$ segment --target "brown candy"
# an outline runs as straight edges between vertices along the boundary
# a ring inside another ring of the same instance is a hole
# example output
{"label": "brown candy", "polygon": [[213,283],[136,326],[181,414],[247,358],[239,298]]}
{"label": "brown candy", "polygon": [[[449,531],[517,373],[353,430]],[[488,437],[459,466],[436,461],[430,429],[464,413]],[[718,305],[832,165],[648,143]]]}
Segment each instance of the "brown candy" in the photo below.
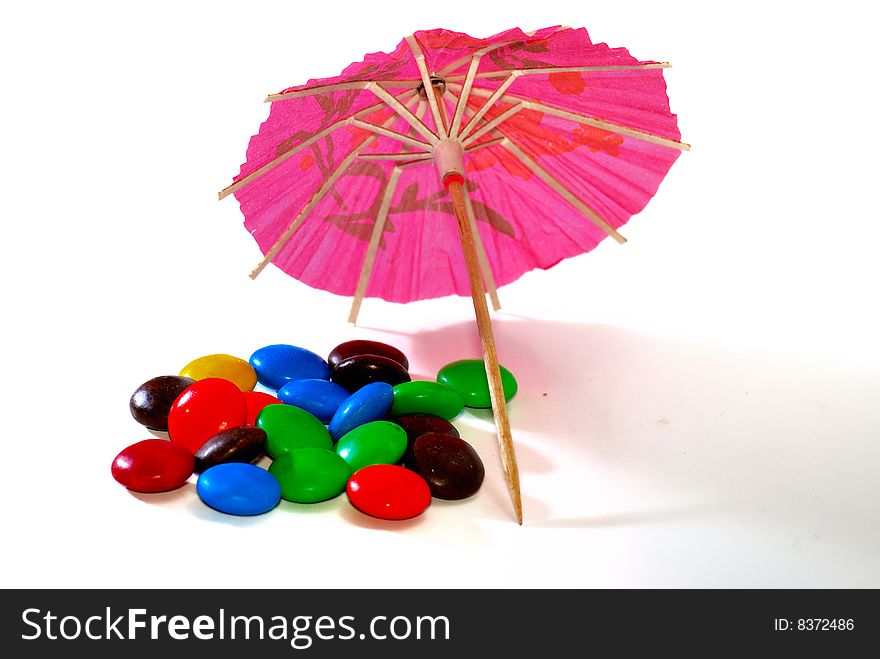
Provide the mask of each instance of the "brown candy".
{"label": "brown candy", "polygon": [[398,362],[385,356],[369,354],[363,354],[344,359],[331,368],[331,380],[351,392],[356,391],[367,384],[375,382],[385,382],[392,386],[405,382],[411,382],[409,374]]}
{"label": "brown candy", "polygon": [[153,430],[168,431],[168,416],[172,405],[179,395],[189,386],[195,382],[192,378],[180,376],[165,375],[153,378],[139,386],[132,395],[130,401],[130,410],[132,415],[137,422]]}
{"label": "brown candy", "polygon": [[407,447],[402,460],[403,465],[408,465],[412,459],[412,447],[417,438],[427,433],[446,434],[456,437],[460,436],[459,431],[448,421],[442,417],[430,414],[408,414],[391,419],[406,431],[408,440]]}
{"label": "brown candy", "polygon": [[428,484],[433,497],[448,500],[459,500],[474,495],[479,489],[484,479],[485,471],[482,461],[472,446],[460,438],[445,434],[430,433],[418,437],[413,444],[411,464],[406,466],[419,474]]}
{"label": "brown candy", "polygon": [[331,352],[328,358],[328,362],[331,368],[340,362],[350,357],[369,354],[382,356],[393,360],[400,364],[407,372],[409,368],[409,363],[407,358],[403,352],[393,346],[380,342],[364,340],[353,340],[341,344],[334,348]]}
{"label": "brown candy", "polygon": [[267,436],[265,431],[261,428],[246,426],[240,426],[223,431],[206,440],[195,453],[195,472],[199,473],[218,464],[233,462],[249,463],[260,457],[264,451]]}

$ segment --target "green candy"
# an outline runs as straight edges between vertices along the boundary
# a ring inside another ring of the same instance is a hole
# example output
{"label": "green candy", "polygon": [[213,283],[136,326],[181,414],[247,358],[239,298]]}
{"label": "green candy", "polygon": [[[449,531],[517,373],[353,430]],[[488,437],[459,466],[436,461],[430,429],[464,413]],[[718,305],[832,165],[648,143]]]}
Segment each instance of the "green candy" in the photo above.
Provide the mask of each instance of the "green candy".
{"label": "green candy", "polygon": [[[455,390],[461,397],[466,407],[473,408],[491,408],[491,402],[488,381],[483,360],[477,359],[466,359],[450,363],[441,368],[437,376],[437,381]],[[500,370],[503,392],[507,402],[514,397],[518,389],[518,384],[511,372],[502,365]]]}
{"label": "green candy", "polygon": [[393,399],[391,411],[391,416],[399,416],[418,413],[434,414],[447,420],[451,420],[460,414],[465,407],[460,394],[444,384],[430,381],[413,381],[399,384],[393,387]]}
{"label": "green candy", "polygon": [[395,464],[402,458],[407,446],[407,433],[400,425],[387,421],[375,421],[358,426],[341,437],[337,443],[336,450],[337,454],[346,461],[353,471],[374,464]]}
{"label": "green candy", "polygon": [[294,450],[309,447],[316,447],[333,451],[333,443],[329,433],[324,425],[319,419],[302,409],[291,405],[281,404],[271,404],[262,409],[256,419],[256,426],[263,429],[267,433],[266,451],[272,458],[276,458],[285,453]]}
{"label": "green candy", "polygon": [[309,447],[286,452],[273,461],[268,470],[278,481],[281,487],[281,495],[285,500],[301,503],[314,503],[334,498],[343,492],[353,471],[349,464],[333,451],[323,448]]}

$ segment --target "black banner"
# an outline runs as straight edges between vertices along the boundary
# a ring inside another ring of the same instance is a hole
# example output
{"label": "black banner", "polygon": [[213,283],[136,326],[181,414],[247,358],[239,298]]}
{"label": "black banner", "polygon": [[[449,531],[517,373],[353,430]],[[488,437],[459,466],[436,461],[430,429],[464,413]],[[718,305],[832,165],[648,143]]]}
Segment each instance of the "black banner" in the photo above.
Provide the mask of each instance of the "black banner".
{"label": "black banner", "polygon": [[332,657],[355,653],[388,657],[472,657],[488,652],[523,657],[535,652],[550,657],[584,656],[602,648],[620,657],[648,649],[680,656],[715,656],[733,651],[821,654],[840,656],[878,646],[880,606],[876,590],[271,590],[5,590],[0,611],[4,657],[42,656],[135,657],[191,657],[193,652],[260,657]]}

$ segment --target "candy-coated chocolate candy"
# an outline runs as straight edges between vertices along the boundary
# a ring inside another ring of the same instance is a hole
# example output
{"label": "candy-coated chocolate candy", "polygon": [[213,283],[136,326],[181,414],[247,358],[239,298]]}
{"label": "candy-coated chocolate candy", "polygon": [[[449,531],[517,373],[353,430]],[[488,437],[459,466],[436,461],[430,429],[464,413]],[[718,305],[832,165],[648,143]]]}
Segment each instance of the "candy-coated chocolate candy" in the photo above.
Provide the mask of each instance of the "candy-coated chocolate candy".
{"label": "candy-coated chocolate candy", "polygon": [[195,453],[206,440],[227,429],[243,425],[246,417],[246,404],[244,396],[238,387],[230,381],[219,378],[207,378],[195,382],[184,390],[173,404],[168,419],[168,430],[171,441]]}
{"label": "candy-coated chocolate candy", "polygon": [[279,399],[274,396],[264,392],[254,391],[242,392],[245,398],[247,411],[245,425],[252,426],[256,425],[256,418],[261,410],[268,405],[275,404],[280,404]]}
{"label": "candy-coated chocolate candy", "polygon": [[189,386],[194,383],[193,379],[185,377],[168,375],[153,378],[139,386],[134,392],[130,400],[130,410],[133,417],[137,422],[153,430],[168,431],[168,415],[172,405],[179,395]]}
{"label": "candy-coated chocolate candy", "polygon": [[422,413],[410,414],[394,417],[392,420],[406,431],[410,442],[414,441],[419,436],[423,434],[432,433],[448,434],[457,437],[461,435],[454,425],[444,418],[435,415]]}
{"label": "candy-coated chocolate candy", "polygon": [[228,429],[217,434],[205,441],[195,453],[196,464],[195,471],[201,472],[215,465],[230,462],[253,462],[263,454],[266,441],[266,434],[263,429],[249,426],[241,426]]}
{"label": "candy-coated chocolate candy", "polygon": [[275,344],[258,349],[251,355],[249,362],[256,372],[259,382],[269,388],[277,390],[289,381],[310,378],[329,380],[329,367],[325,361],[315,353],[299,347],[283,344]]}
{"label": "candy-coated chocolate candy", "polygon": [[148,439],[136,443],[126,448],[117,455],[111,466],[112,476],[117,482],[134,491],[148,493],[162,492],[176,489],[182,486],[193,473],[194,459],[191,453],[182,447],[162,439]]}
{"label": "candy-coated chocolate candy", "polygon": [[398,462],[402,457],[407,446],[407,434],[398,424],[383,420],[366,423],[357,427],[342,436],[336,444],[336,453],[349,464],[354,471],[373,464],[393,464]]}
{"label": "candy-coated chocolate candy", "polygon": [[412,446],[415,440],[423,434],[432,433],[448,434],[455,437],[459,437],[459,431],[447,420],[433,414],[411,414],[392,418],[394,422],[401,426],[407,434],[407,446],[402,463],[408,466],[411,456]]}
{"label": "candy-coated chocolate candy", "polygon": [[431,493],[427,483],[417,473],[396,465],[379,464],[365,467],[355,472],[349,480],[346,490],[349,499],[353,506],[365,514],[382,519],[391,520],[399,520],[411,518],[421,514],[431,503]]}
{"label": "candy-coated chocolate candy", "polygon": [[278,397],[283,403],[304,409],[325,423],[329,423],[335,413],[341,404],[351,394],[348,390],[330,381],[312,378],[290,381],[279,389]]}
{"label": "candy-coated chocolate candy", "polygon": [[484,466],[479,456],[472,446],[460,438],[445,434],[425,434],[416,439],[412,448],[412,458],[406,465],[425,479],[433,496],[440,499],[455,500],[467,498],[478,491],[483,481],[485,473]]}
{"label": "candy-coated chocolate candy", "polygon": [[281,488],[276,478],[264,469],[248,463],[226,463],[214,466],[202,472],[197,481],[197,493],[205,504],[223,513],[244,516],[258,515],[270,511],[279,503],[281,496]]}
{"label": "candy-coated chocolate candy", "polygon": [[338,439],[355,428],[369,422],[383,419],[388,412],[392,405],[393,393],[392,387],[386,383],[377,382],[366,385],[350,396],[342,403],[332,418],[329,425],[329,431],[334,441]]}
{"label": "candy-coated chocolate candy", "polygon": [[409,369],[409,363],[405,354],[398,349],[390,345],[380,342],[365,340],[353,340],[341,344],[335,347],[328,357],[328,362],[331,368],[340,362],[350,357],[361,355],[380,355],[392,359],[401,365],[405,371]]}
{"label": "candy-coated chocolate candy", "polygon": [[344,491],[352,470],[348,463],[332,450],[312,447],[299,449],[283,454],[273,461],[268,470],[280,482],[283,499],[300,503],[314,503],[336,497]]}
{"label": "candy-coated chocolate candy", "polygon": [[[465,359],[450,363],[441,368],[437,376],[437,381],[450,387],[460,395],[466,407],[475,408],[491,408],[491,402],[488,381],[483,360],[477,359]],[[506,400],[510,400],[516,394],[518,387],[516,379],[508,369],[501,365],[500,370],[503,391]]]}
{"label": "candy-coated chocolate candy", "polygon": [[391,409],[391,416],[400,416],[417,413],[424,413],[436,415],[448,420],[455,418],[463,411],[464,405],[462,399],[456,391],[441,383],[429,381],[414,381],[393,386],[393,403]]}
{"label": "candy-coated chocolate candy", "polygon": [[324,424],[312,414],[300,408],[283,404],[266,406],[257,417],[256,426],[264,430],[267,436],[266,451],[273,459],[286,452],[304,447],[318,447],[333,450],[333,442]]}
{"label": "candy-coated chocolate candy", "polygon": [[189,377],[195,380],[199,380],[211,377],[227,379],[237,385],[241,391],[252,391],[258,380],[254,368],[246,361],[234,356],[226,354],[212,354],[195,359],[181,369],[179,376]]}
{"label": "candy-coated chocolate candy", "polygon": [[411,378],[407,371],[397,362],[387,357],[379,355],[357,355],[338,362],[331,370],[331,380],[349,391],[354,392],[372,382],[385,382],[392,386],[404,382],[409,382]]}

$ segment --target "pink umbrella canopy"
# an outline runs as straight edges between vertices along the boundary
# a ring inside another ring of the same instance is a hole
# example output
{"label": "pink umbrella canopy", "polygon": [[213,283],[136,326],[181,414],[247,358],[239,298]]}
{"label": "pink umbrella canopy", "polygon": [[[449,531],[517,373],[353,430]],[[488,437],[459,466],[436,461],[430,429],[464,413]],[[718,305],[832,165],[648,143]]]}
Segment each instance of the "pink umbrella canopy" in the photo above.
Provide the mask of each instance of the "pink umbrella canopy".
{"label": "pink umbrella canopy", "polygon": [[[362,281],[361,295],[401,303],[455,294],[471,294],[451,202],[431,156],[439,137],[456,137],[463,145],[464,174],[483,277],[490,289],[509,284],[529,270],[551,267],[563,260],[589,251],[608,235],[624,242],[617,230],[646,205],[683,148],[675,115],[671,113],[662,70],[666,64],[635,59],[626,49],[592,43],[585,29],[550,27],[527,34],[516,28],[482,40],[444,29],[421,31],[402,41],[392,53],[372,53],[334,78],[316,79],[269,96],[271,114],[251,140],[239,176],[220,195],[236,194],[248,228],[262,251],[272,263],[303,283],[340,295],[354,296]],[[420,59],[443,94],[438,95],[450,127],[438,129],[433,95],[424,94]]]}
{"label": "pink umbrella canopy", "polygon": [[624,243],[618,229],[647,204],[681,150],[685,149],[668,102],[661,63],[637,61],[624,49],[591,43],[586,30],[554,27],[526,33],[516,28],[483,40],[444,29],[417,32],[404,39],[392,53],[373,53],[333,78],[314,80],[269,96],[272,111],[251,141],[239,176],[219,196],[236,195],[247,225],[265,257],[250,276],[255,277],[270,262],[312,287],[354,297],[350,319],[354,323],[363,297],[377,297],[400,303],[455,294],[472,296],[505,474],[518,522],[523,523],[519,479],[496,349],[485,294],[498,306],[496,288],[512,282],[531,269],[551,267],[563,259],[592,250],[606,235]]}

